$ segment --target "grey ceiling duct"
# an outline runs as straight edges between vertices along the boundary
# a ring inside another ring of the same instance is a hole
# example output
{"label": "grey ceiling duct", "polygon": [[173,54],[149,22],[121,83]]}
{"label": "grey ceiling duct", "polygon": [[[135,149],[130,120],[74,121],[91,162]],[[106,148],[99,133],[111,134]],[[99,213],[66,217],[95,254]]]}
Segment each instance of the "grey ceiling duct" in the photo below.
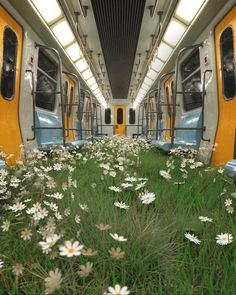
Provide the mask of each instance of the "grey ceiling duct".
{"label": "grey ceiling duct", "polygon": [[91,0],[101,44],[110,82],[113,98],[127,98],[136,50],[143,16],[146,0]]}

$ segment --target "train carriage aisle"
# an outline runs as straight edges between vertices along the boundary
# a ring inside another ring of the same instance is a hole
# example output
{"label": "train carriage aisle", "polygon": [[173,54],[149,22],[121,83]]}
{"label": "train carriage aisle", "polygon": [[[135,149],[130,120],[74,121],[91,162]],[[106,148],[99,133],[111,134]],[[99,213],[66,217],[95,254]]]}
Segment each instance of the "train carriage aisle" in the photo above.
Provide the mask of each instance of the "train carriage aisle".
{"label": "train carriage aisle", "polygon": [[235,48],[236,16],[235,0],[35,0],[0,0],[0,7],[0,236],[0,295],[40,295],[44,294],[85,295],[236,295],[236,242],[236,124],[235,120],[236,86]]}

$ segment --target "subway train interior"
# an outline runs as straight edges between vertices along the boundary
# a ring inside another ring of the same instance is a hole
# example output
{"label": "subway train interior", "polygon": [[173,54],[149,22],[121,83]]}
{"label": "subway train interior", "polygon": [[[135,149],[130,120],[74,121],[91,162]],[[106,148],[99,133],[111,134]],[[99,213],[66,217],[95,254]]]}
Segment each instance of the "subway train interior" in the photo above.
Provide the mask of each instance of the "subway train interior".
{"label": "subway train interior", "polygon": [[236,227],[236,29],[236,0],[0,0],[0,241],[0,294],[32,294],[124,295],[128,294],[151,295],[179,295],[236,295],[236,249],[235,245]]}

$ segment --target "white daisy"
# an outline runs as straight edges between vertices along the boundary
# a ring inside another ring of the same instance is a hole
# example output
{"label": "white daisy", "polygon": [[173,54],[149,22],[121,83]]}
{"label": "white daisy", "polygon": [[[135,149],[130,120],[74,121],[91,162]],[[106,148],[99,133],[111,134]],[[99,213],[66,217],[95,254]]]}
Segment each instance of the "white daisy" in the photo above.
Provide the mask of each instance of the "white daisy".
{"label": "white daisy", "polygon": [[15,275],[18,276],[22,275],[24,270],[24,268],[22,264],[17,263],[17,264],[13,266],[13,270],[12,270]]}
{"label": "white daisy", "polygon": [[26,228],[21,232],[21,238],[24,240],[31,240],[32,235],[32,231],[30,229]]}
{"label": "white daisy", "polygon": [[3,268],[4,264],[4,263],[0,258],[0,269]]}
{"label": "white daisy", "polygon": [[49,271],[49,275],[46,279],[45,277],[45,293],[48,294],[53,294],[56,290],[60,288],[60,285],[62,281],[62,277],[61,273],[57,267],[54,271]]}
{"label": "white daisy", "polygon": [[112,234],[111,232],[110,235],[114,240],[121,242],[125,242],[128,240],[122,236],[120,236],[116,233]]}
{"label": "white daisy", "polygon": [[216,243],[220,245],[227,245],[231,243],[232,243],[233,239],[233,235],[228,233],[222,233],[216,236]]}
{"label": "white daisy", "polygon": [[9,220],[5,220],[1,226],[3,232],[4,231],[8,231],[10,227],[11,224]]}
{"label": "white daisy", "polygon": [[226,209],[226,210],[229,214],[233,214],[234,210],[235,209],[231,206],[227,206]]}
{"label": "white daisy", "polygon": [[81,255],[81,250],[82,250],[84,246],[82,245],[77,241],[73,242],[73,243],[70,241],[66,241],[64,244],[64,246],[60,246],[59,248],[61,257],[62,256],[65,256],[70,257],[77,256]]}
{"label": "white daisy", "polygon": [[123,202],[115,202],[114,205],[119,208],[122,209],[128,210],[129,208],[130,207]]}
{"label": "white daisy", "polygon": [[25,204],[21,202],[18,202],[12,206],[9,206],[9,210],[10,209],[14,212],[16,212],[24,210],[26,207],[26,205]]}
{"label": "white daisy", "polygon": [[126,177],[124,180],[128,182],[136,182],[137,180],[137,178],[133,177]]}
{"label": "white daisy", "polygon": [[124,188],[133,187],[133,184],[131,183],[123,183],[120,185]]}
{"label": "white daisy", "polygon": [[214,221],[210,218],[204,216],[200,216],[198,217],[200,221],[205,222],[210,222]]}
{"label": "white daisy", "polygon": [[228,199],[226,199],[224,203],[226,207],[227,206],[231,206],[232,205],[232,201],[229,197]]}
{"label": "white daisy", "polygon": [[170,174],[166,171],[165,170],[161,170],[159,173],[160,175],[161,176],[167,180],[171,180],[172,178]]}
{"label": "white daisy", "polygon": [[127,286],[121,287],[118,283],[114,288],[112,287],[108,287],[108,295],[127,295],[131,292],[129,291]]}
{"label": "white daisy", "polygon": [[143,204],[149,204],[153,202],[156,198],[154,193],[146,192],[145,193],[141,193],[139,196],[139,197]]}
{"label": "white daisy", "polygon": [[53,235],[50,235],[46,237],[46,241],[43,241],[39,242],[40,247],[41,246],[43,253],[44,253],[48,254],[51,250],[52,248],[60,238],[60,236],[56,234],[51,234]]}
{"label": "white daisy", "polygon": [[122,191],[119,187],[111,186],[110,185],[109,189],[115,192],[121,192]]}
{"label": "white daisy", "polygon": [[200,244],[201,242],[197,237],[192,234],[188,233],[185,233],[185,237],[192,242],[194,242],[196,244]]}

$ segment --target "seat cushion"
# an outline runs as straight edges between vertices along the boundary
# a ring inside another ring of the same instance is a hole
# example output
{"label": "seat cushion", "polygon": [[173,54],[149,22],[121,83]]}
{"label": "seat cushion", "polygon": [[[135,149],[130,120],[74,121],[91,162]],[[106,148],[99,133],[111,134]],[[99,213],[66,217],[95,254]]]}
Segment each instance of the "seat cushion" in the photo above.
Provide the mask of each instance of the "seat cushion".
{"label": "seat cushion", "polygon": [[232,178],[236,181],[236,160],[232,160],[228,162],[227,162],[226,166],[225,164],[224,172],[226,175]]}

